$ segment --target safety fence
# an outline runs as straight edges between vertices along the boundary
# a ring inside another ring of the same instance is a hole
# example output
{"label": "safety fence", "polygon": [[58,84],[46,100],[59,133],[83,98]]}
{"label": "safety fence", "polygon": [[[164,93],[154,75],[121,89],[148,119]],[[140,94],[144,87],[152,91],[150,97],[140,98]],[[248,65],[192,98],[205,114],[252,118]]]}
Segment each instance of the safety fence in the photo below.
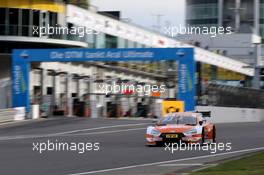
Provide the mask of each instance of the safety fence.
{"label": "safety fence", "polygon": [[5,109],[10,108],[12,107],[11,94],[11,83],[10,79],[3,79],[1,80],[0,81],[0,109]]}
{"label": "safety fence", "polygon": [[210,83],[205,87],[203,92],[201,96],[198,97],[198,105],[207,106],[207,105],[212,106],[232,107],[247,108],[255,108],[264,109],[264,90],[260,90],[248,88],[231,86],[216,84]]}

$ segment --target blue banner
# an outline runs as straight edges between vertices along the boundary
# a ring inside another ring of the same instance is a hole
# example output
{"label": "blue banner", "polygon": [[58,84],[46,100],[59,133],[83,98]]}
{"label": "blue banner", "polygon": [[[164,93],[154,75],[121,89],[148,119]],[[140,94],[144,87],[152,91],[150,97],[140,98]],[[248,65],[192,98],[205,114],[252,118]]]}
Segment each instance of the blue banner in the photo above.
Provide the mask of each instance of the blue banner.
{"label": "blue banner", "polygon": [[33,62],[53,62],[96,61],[148,61],[171,60],[177,60],[179,63],[179,79],[178,100],[181,100],[185,102],[185,111],[193,111],[195,108],[195,67],[196,69],[194,58],[193,48],[149,48],[127,49],[89,49],[84,49],[15,49],[12,54],[13,60],[12,68],[13,84],[13,107],[26,107],[28,113],[30,109],[29,81],[30,63]]}
{"label": "blue banner", "polygon": [[181,59],[179,60],[178,75],[178,99],[179,99],[185,102],[185,111],[193,111],[195,110],[196,102],[195,97],[196,99],[196,86],[195,82],[196,65],[193,59],[189,58],[185,59]]}
{"label": "blue banner", "polygon": [[26,107],[26,111],[29,111],[30,109],[30,97],[29,80],[30,64],[26,62],[14,62],[13,60],[12,67],[12,101],[13,107]]}

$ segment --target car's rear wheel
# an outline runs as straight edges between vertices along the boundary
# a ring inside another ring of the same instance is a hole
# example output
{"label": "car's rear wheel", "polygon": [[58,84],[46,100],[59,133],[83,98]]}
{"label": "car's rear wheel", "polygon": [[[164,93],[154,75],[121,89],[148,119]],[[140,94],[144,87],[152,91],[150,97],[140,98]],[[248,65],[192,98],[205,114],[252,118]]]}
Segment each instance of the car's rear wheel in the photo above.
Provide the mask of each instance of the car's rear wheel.
{"label": "car's rear wheel", "polygon": [[202,132],[200,143],[202,146],[204,144],[205,140],[204,128],[203,127]]}
{"label": "car's rear wheel", "polygon": [[215,143],[216,141],[216,130],[215,126],[213,126],[212,137],[212,142]]}

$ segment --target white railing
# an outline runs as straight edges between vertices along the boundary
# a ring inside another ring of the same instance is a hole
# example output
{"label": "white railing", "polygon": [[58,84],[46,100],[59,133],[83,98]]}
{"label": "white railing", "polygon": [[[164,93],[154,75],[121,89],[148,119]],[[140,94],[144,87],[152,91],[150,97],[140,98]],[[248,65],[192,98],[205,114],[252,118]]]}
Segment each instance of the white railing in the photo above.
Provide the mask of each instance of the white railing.
{"label": "white railing", "polygon": [[15,111],[14,109],[10,108],[6,109],[0,109],[0,123],[5,122],[7,122],[14,121]]}

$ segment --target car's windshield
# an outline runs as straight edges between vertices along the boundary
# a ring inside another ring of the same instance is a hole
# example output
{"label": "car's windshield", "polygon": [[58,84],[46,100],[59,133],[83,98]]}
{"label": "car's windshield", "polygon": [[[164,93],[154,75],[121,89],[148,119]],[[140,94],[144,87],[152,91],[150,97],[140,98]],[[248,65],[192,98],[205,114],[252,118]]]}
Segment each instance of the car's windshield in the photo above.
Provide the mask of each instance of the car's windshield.
{"label": "car's windshield", "polygon": [[174,124],[179,124],[192,125],[196,125],[196,118],[192,116],[167,116],[169,117],[165,117],[161,119],[157,122],[157,125],[161,125]]}

